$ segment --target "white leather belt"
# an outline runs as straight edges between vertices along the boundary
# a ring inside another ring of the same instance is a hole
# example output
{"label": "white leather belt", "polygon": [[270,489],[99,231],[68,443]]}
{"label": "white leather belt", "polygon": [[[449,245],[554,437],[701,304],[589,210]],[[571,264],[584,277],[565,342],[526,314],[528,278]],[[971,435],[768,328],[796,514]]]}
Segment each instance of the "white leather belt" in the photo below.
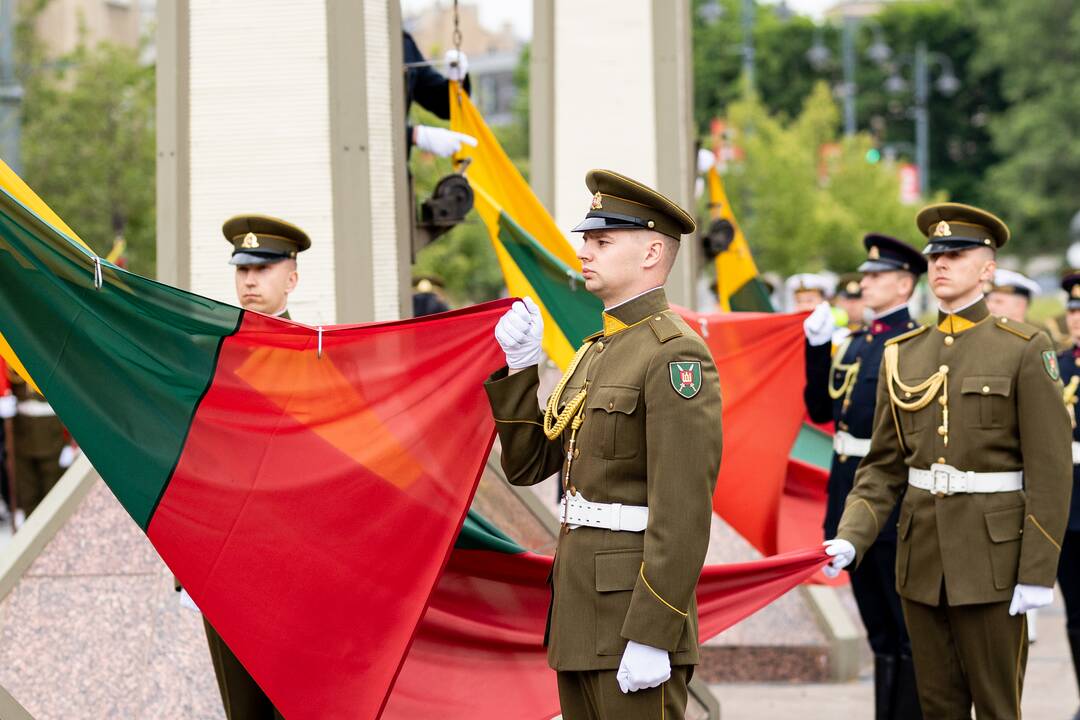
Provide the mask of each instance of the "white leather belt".
{"label": "white leather belt", "polygon": [[914,487],[928,491],[936,495],[949,495],[961,493],[989,493],[1018,491],[1023,489],[1023,471],[993,472],[982,472],[962,471],[946,464],[933,464],[930,470],[908,468],[909,484]]}
{"label": "white leather belt", "polygon": [[1072,443],[1072,461],[1074,465],[1080,464],[1080,442],[1074,441]]}
{"label": "white leather belt", "polygon": [[833,448],[836,454],[851,457],[864,457],[869,453],[871,441],[870,439],[856,438],[849,433],[844,431],[837,431],[834,436],[833,441]]}
{"label": "white leather belt", "polygon": [[31,399],[20,401],[17,406],[17,413],[26,417],[46,417],[55,415],[54,411],[48,402],[40,400]]}
{"label": "white leather belt", "polygon": [[647,528],[648,508],[644,506],[631,506],[618,503],[596,503],[585,500],[581,494],[572,495],[568,493],[564,495],[561,511],[564,523],[572,529],[583,527],[592,527],[616,531],[642,532]]}

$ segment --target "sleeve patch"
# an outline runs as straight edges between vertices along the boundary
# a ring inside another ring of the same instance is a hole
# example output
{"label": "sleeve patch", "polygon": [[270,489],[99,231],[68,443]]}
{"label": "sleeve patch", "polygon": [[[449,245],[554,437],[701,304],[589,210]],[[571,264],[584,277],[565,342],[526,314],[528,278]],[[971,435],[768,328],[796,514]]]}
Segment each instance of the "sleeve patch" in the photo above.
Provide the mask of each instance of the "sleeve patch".
{"label": "sleeve patch", "polygon": [[1060,371],[1055,353],[1051,350],[1042,352],[1042,357],[1044,368],[1051,379],[1057,381],[1060,377]]}
{"label": "sleeve patch", "polygon": [[690,399],[696,396],[702,387],[702,373],[700,361],[676,361],[669,363],[671,385],[677,394],[686,399]]}

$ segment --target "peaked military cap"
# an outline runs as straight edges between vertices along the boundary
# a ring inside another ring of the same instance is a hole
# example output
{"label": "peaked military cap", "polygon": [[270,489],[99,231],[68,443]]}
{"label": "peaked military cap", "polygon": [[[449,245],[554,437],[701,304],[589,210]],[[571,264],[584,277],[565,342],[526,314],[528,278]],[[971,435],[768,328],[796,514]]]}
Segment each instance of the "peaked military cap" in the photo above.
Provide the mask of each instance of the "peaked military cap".
{"label": "peaked military cap", "polygon": [[921,252],[925,255],[933,255],[983,246],[995,249],[1002,247],[1010,239],[1010,232],[1003,221],[991,213],[976,207],[958,203],[938,203],[922,209],[917,215],[916,223],[920,231],[927,236],[929,243]]}
{"label": "peaked military cap", "polygon": [[297,226],[280,219],[264,215],[239,215],[226,220],[222,227],[222,231],[227,241],[235,247],[229,264],[244,265],[271,264],[290,258],[296,258],[297,253],[310,248],[311,242],[307,234]]}
{"label": "peaked military cap", "polygon": [[850,298],[852,299],[861,298],[862,293],[860,281],[862,276],[860,272],[850,272],[840,275],[837,280],[836,293],[838,297]]}
{"label": "peaked military cap", "polygon": [[788,278],[785,284],[788,291],[793,294],[797,293],[814,291],[820,293],[824,296],[828,296],[832,293],[833,289],[832,285],[828,278],[822,275],[813,273],[799,273]]}
{"label": "peaked military cap", "polygon": [[609,170],[593,169],[586,174],[586,185],[593,194],[590,209],[583,221],[573,228],[573,232],[607,229],[651,229],[678,240],[685,234],[693,233],[697,227],[693,217],[677,204],[665,196],[632,179]]}
{"label": "peaked military cap", "polygon": [[1080,271],[1074,270],[1064,276],[1061,286],[1066,292],[1068,296],[1067,305],[1067,310],[1076,310],[1080,309]]}
{"label": "peaked military cap", "polygon": [[858,269],[862,272],[873,272],[906,271],[919,276],[927,271],[927,261],[917,250],[901,240],[882,234],[870,233],[864,236],[863,244],[867,251],[867,259]]}
{"label": "peaked military cap", "polygon": [[992,281],[988,286],[985,292],[996,292],[1022,295],[1029,298],[1040,293],[1040,289],[1037,283],[1021,273],[1003,268],[995,269]]}

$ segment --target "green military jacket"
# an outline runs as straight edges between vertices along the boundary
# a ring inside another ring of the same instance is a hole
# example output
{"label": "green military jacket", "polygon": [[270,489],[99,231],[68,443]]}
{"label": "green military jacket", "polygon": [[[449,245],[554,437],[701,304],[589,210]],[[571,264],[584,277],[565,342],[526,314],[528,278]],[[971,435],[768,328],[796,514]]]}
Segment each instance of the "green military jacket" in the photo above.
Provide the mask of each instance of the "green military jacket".
{"label": "green military jacket", "polygon": [[[12,423],[13,436],[12,443],[13,452],[17,456],[31,458],[57,458],[66,443],[66,438],[63,425],[55,415],[33,416],[17,412]],[[18,403],[31,400],[44,402],[44,397],[35,391],[17,375],[12,380],[12,391]]]}
{"label": "green military jacket", "polygon": [[[1070,420],[1062,399],[1062,387],[1050,339],[1036,327],[989,315],[984,300],[956,314],[940,314],[938,326],[923,328],[888,341],[896,346],[896,376],[890,377],[886,360],[879,376],[877,409],[870,451],[861,464],[836,535],[854,543],[859,560],[876,537],[900,493],[907,487],[898,521],[897,590],[903,598],[937,606],[944,590],[950,606],[1010,600],[1016,583],[1053,586],[1068,512],[1072,477]],[[908,485],[908,468],[929,469],[935,462],[974,472],[1023,471],[1023,491],[937,495]],[[919,393],[903,391],[896,378],[910,389],[944,371],[945,398],[940,390],[921,409],[905,410],[901,405],[919,400]]]}
{"label": "green military jacket", "polygon": [[[644,533],[582,527],[561,533],[553,570],[553,599],[549,622],[548,663],[557,670],[617,669],[628,639],[669,650],[674,665],[698,662],[695,590],[709,541],[714,491],[721,457],[721,397],[716,369],[704,341],[677,315],[669,310],[663,289],[657,289],[604,313],[606,333],[595,337],[561,394],[564,403],[588,383],[584,416],[569,477],[570,490],[590,501],[649,507],[648,527]],[[563,469],[570,430],[553,442],[544,435],[537,397],[539,376],[535,366],[509,376],[501,370],[486,386],[502,446],[502,465],[511,484],[532,485]]]}

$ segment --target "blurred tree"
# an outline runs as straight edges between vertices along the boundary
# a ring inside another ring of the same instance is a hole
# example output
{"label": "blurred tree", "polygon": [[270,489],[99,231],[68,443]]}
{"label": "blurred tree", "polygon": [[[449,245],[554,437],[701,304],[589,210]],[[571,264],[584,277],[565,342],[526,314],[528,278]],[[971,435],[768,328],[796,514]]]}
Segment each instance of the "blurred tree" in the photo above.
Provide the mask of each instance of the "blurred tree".
{"label": "blurred tree", "polygon": [[1017,238],[1016,251],[1026,254],[1049,251],[1063,252],[1068,244],[1069,220],[1080,208],[1080,70],[1080,4],[1067,0],[1029,0],[1021,4],[1004,0],[969,1],[968,8],[978,26],[977,64],[987,72],[1000,69],[1006,110],[991,117],[989,125],[994,144],[1001,157],[985,177],[985,184],[994,201],[992,206],[1001,213]]}
{"label": "blurred tree", "polygon": [[868,133],[849,138],[839,137],[839,111],[825,82],[815,85],[797,118],[787,121],[782,114],[770,114],[756,96],[731,104],[729,116],[736,145],[746,159],[730,164],[724,177],[734,209],[753,247],[760,268],[785,274],[823,269],[841,272],[854,269],[865,256],[861,236],[871,231],[889,234],[916,244],[920,240],[912,219],[912,207],[901,204],[898,175],[890,163],[867,163],[866,153],[874,144]]}
{"label": "blurred tree", "polygon": [[153,276],[155,266],[155,67],[140,62],[140,50],[104,44],[91,48],[81,45],[68,57],[47,58],[31,30],[33,14],[46,4],[38,1],[23,7],[18,34],[22,81],[24,85],[22,153],[25,180],[99,255],[106,256],[119,234],[127,240],[126,260],[132,271]]}
{"label": "blurred tree", "polygon": [[[931,175],[932,190],[945,190],[950,197],[973,203],[988,203],[986,172],[999,158],[988,133],[988,120],[1006,106],[999,89],[999,71],[992,65],[976,67],[971,60],[980,44],[971,15],[955,2],[940,0],[928,2],[897,2],[885,4],[881,12],[859,26],[856,36],[856,104],[858,129],[871,132],[876,145],[909,162],[914,160],[913,80],[910,60],[917,42],[926,42],[929,49],[950,56],[960,86],[950,97],[933,90],[929,106]],[[756,90],[763,108],[782,119],[796,116],[815,82],[826,79],[836,88],[841,84],[841,29],[836,25],[816,26],[805,16],[780,17],[775,5],[756,4],[754,29]],[[728,104],[742,97],[742,0],[694,0],[695,117],[701,133],[707,133],[712,119],[726,116]],[[880,36],[892,50],[891,62],[880,65],[869,58],[868,49],[877,40],[872,23],[880,25]],[[821,67],[812,66],[807,53],[814,45],[829,51]],[[887,91],[886,80],[895,75],[905,78],[907,89],[895,94]],[[935,67],[933,80],[941,75]]]}

